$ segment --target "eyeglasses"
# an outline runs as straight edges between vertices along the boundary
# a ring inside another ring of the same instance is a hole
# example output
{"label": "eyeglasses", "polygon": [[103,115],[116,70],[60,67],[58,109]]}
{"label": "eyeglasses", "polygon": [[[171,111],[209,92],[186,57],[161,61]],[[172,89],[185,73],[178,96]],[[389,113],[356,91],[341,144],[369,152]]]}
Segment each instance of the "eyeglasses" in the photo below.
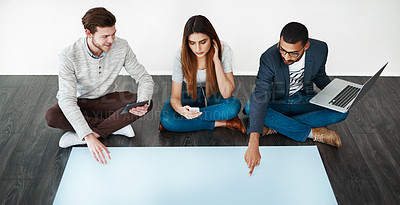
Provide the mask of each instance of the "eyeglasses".
{"label": "eyeglasses", "polygon": [[278,48],[281,55],[284,56],[287,54],[289,54],[290,57],[295,58],[299,57],[300,55],[300,51],[301,53],[304,48],[305,48],[305,44],[299,51],[288,52],[285,50],[280,46],[280,42],[278,42],[277,47]]}

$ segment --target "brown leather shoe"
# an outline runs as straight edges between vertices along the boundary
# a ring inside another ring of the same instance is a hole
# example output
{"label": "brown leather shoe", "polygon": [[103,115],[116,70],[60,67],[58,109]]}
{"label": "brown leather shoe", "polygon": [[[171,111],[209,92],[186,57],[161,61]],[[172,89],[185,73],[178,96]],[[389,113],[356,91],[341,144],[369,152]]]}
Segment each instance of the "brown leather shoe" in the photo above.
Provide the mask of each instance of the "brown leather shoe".
{"label": "brown leather shoe", "polygon": [[278,133],[274,130],[264,125],[263,132],[263,136],[272,134],[276,134]]}
{"label": "brown leather shoe", "polygon": [[160,121],[159,126],[159,130],[161,131],[166,130],[161,123]]}
{"label": "brown leather shoe", "polygon": [[237,117],[235,117],[231,119],[226,121],[226,127],[232,129],[237,129],[244,134],[246,134],[246,131],[244,126],[241,120],[236,116]]}
{"label": "brown leather shoe", "polygon": [[317,128],[312,128],[313,138],[314,141],[320,142],[331,145],[331,146],[340,147],[342,146],[341,140],[337,132],[333,130],[331,130],[326,127],[321,127]]}

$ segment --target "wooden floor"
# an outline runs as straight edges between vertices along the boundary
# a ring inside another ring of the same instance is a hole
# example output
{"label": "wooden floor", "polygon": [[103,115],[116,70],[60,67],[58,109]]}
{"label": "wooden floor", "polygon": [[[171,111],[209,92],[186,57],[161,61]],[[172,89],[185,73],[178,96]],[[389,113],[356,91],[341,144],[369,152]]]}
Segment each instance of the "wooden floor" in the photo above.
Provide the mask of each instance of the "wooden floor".
{"label": "wooden floor", "polygon": [[[381,77],[373,88],[351,111],[348,118],[344,122],[330,126],[340,134],[344,146],[339,149],[309,140],[303,143],[299,143],[278,134],[261,138],[260,145],[290,146],[317,145],[336,197],[339,204],[398,204],[400,200],[400,90],[400,77]],[[0,76],[0,204],[52,204],[71,150],[58,148],[58,141],[63,132],[58,130],[47,127],[44,117],[46,110],[57,101],[55,97],[58,87],[57,76]],[[170,76],[154,76],[155,86],[153,98],[154,102],[154,108],[148,115],[132,124],[136,133],[136,137],[132,139],[120,136],[112,136],[103,141],[106,146],[113,147],[127,146],[140,147],[169,146],[246,146],[249,138],[237,131],[233,131],[225,128],[218,128],[213,131],[202,131],[185,133],[159,132],[158,129],[160,109],[170,93],[171,85]],[[254,87],[254,77],[246,76],[235,77],[237,88],[234,95],[238,97],[244,106]],[[127,76],[120,76],[118,80],[120,85],[119,90],[135,91],[134,82]],[[366,81],[367,77],[341,77],[355,82],[362,83]],[[312,178],[314,173],[295,173],[300,177]],[[249,119],[240,113],[239,117],[246,123]],[[307,190],[309,197],[313,199],[313,190]]]}

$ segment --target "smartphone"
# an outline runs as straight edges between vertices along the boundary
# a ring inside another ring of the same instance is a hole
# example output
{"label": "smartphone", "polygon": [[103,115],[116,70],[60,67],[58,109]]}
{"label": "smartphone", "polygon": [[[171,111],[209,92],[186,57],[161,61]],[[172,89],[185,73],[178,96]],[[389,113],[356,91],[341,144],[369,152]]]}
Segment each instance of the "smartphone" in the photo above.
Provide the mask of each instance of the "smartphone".
{"label": "smartphone", "polygon": [[129,104],[124,107],[119,114],[123,114],[128,113],[130,109],[136,107],[143,106],[149,102],[149,100],[145,100],[147,101],[143,101]]}
{"label": "smartphone", "polygon": [[189,107],[190,108],[187,110],[192,111],[200,112],[200,111],[199,107]]}

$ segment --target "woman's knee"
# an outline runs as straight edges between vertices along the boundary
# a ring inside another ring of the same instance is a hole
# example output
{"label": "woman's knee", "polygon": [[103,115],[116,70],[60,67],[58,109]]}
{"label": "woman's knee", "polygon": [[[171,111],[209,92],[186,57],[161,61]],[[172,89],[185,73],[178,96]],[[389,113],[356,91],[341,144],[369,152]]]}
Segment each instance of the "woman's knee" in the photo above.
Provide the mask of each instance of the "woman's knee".
{"label": "woman's knee", "polygon": [[228,118],[230,119],[237,116],[241,108],[241,103],[237,98],[233,97],[226,99],[227,100],[226,105],[224,109]]}
{"label": "woman's knee", "polygon": [[247,114],[247,116],[250,112],[250,100],[248,100],[244,108],[245,114]]}
{"label": "woman's knee", "polygon": [[162,108],[161,110],[160,117],[160,122],[163,126],[165,129],[169,130],[173,129],[176,125],[175,126],[176,123],[174,119],[175,113],[175,109],[174,111],[170,103],[166,102]]}
{"label": "woman's knee", "polygon": [[166,112],[161,112],[160,117],[160,122],[166,130],[175,131],[175,127],[178,126],[176,120],[174,120],[174,115]]}

